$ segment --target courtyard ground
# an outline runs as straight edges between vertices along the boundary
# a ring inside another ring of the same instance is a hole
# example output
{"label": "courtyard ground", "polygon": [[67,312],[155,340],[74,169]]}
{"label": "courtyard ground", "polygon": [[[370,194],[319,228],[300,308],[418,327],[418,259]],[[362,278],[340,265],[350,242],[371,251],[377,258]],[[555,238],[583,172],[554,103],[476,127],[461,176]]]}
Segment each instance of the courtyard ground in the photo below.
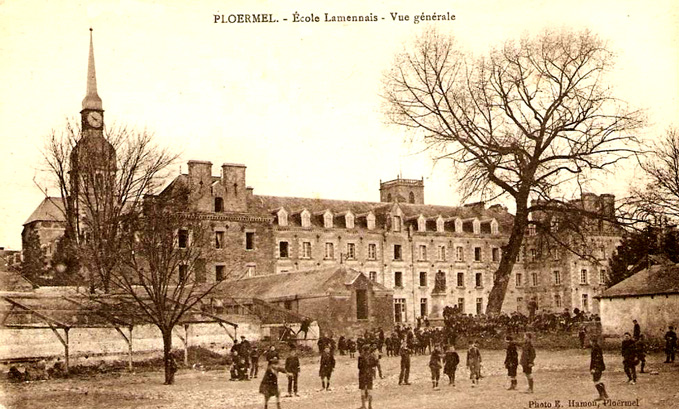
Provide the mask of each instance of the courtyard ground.
{"label": "courtyard ground", "polygon": [[[503,365],[504,351],[482,351],[484,365],[481,386],[472,389],[464,363],[466,351],[459,351],[462,362],[458,369],[456,387],[449,386],[443,378],[440,390],[432,390],[427,356],[414,356],[412,360],[410,386],[398,386],[399,357],[383,357],[382,366],[385,378],[375,380],[373,408],[493,408],[497,407],[510,408],[569,407],[569,400],[588,403],[597,395],[589,373],[589,351],[575,349],[556,351],[538,350],[535,371],[535,394],[520,393],[527,386],[523,374],[519,376],[519,392],[505,390],[508,383]],[[211,408],[263,408],[263,398],[258,392],[259,380],[236,382],[229,381],[226,369],[204,372],[188,369],[178,371],[175,386],[164,386],[161,372],[103,374],[90,377],[54,380],[18,384],[0,383],[0,405],[9,408],[168,408],[172,409]],[[623,404],[637,404],[642,408],[664,408],[679,407],[679,364],[663,364],[664,355],[654,354],[648,357],[648,368],[657,374],[640,374],[636,385],[629,385],[622,370],[621,357],[616,354],[605,354],[607,369],[603,377],[612,400],[608,406],[619,407]],[[282,408],[319,409],[356,408],[360,407],[360,396],[357,387],[356,359],[338,355],[330,392],[319,391],[318,357],[303,358],[300,379],[300,397],[282,399]],[[279,385],[284,397],[288,381],[284,375],[279,375]]]}

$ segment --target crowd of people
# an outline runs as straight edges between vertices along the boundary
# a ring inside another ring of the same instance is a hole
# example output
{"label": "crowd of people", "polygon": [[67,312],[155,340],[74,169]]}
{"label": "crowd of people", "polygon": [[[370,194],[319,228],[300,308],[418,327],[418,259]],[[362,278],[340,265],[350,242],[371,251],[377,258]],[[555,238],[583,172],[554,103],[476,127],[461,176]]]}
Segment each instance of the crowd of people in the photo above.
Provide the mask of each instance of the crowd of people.
{"label": "crowd of people", "polygon": [[[586,347],[590,348],[590,372],[598,395],[597,400],[609,399],[603,380],[603,373],[606,368],[598,334],[586,334],[585,320],[595,318],[578,312],[572,314],[535,314],[531,319],[518,315],[493,318],[487,317],[470,317],[463,314],[447,315],[445,328],[432,327],[423,319],[414,327],[397,325],[391,333],[387,334],[380,328],[367,331],[355,338],[340,336],[336,341],[328,335],[323,335],[318,339],[320,390],[329,391],[336,362],[335,353],[357,358],[358,382],[361,395],[362,409],[371,409],[373,381],[378,377],[383,378],[380,361],[384,353],[401,359],[398,385],[410,385],[410,362],[412,354],[428,354],[432,388],[439,389],[442,374],[448,378],[448,385],[455,386],[457,368],[462,361],[455,347],[455,339],[459,333],[465,335],[469,344],[465,363],[471,382],[471,387],[476,387],[481,383],[483,362],[479,339],[473,335],[499,334],[498,329],[486,330],[488,322],[503,323],[506,346],[504,365],[507,370],[508,390],[518,390],[517,372],[520,366],[526,379],[526,393],[532,393],[534,389],[533,370],[536,358],[536,351],[533,345],[534,329],[541,331],[573,331],[577,329],[581,342],[588,340]],[[259,389],[265,398],[266,409],[270,398],[274,397],[279,408],[278,372],[288,376],[288,396],[298,396],[298,382],[300,363],[296,348],[292,345],[284,365],[279,365],[279,355],[273,344],[264,354],[268,364]],[[640,372],[645,373],[647,346],[639,324],[635,319],[632,333],[625,333],[621,346],[624,370],[631,385],[637,382],[636,366],[641,364]],[[232,370],[232,379],[248,378],[247,371],[239,368],[248,364],[248,360],[237,358],[249,356],[250,374],[249,379],[256,378],[259,352],[243,338],[240,342],[235,344],[232,353],[235,359]],[[677,334],[670,326],[665,336],[666,362],[674,362],[677,345]],[[517,342],[516,338],[519,333],[523,334],[523,342]]]}

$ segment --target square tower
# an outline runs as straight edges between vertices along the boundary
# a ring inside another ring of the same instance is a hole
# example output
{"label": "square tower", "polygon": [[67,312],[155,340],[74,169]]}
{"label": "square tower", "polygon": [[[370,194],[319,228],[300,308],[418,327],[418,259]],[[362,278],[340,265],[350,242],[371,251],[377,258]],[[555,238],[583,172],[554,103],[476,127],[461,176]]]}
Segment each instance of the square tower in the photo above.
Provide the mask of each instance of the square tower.
{"label": "square tower", "polygon": [[419,180],[413,179],[403,179],[400,176],[393,180],[384,182],[380,182],[380,202],[396,202],[414,204],[424,204],[424,187],[423,178]]}

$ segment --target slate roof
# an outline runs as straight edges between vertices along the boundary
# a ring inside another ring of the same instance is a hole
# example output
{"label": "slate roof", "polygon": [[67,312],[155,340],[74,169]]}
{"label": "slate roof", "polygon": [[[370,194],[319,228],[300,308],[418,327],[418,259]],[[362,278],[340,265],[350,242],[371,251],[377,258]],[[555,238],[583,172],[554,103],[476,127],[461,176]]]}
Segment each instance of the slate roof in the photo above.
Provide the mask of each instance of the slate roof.
{"label": "slate roof", "polygon": [[605,290],[598,298],[614,298],[630,296],[642,296],[672,294],[679,294],[679,264],[661,264],[652,266],[637,273],[615,285]]}
{"label": "slate roof", "polygon": [[[221,295],[233,297],[257,298],[268,301],[296,298],[307,298],[326,295],[338,292],[347,292],[346,286],[352,284],[362,272],[342,266],[334,266],[326,268],[304,271],[259,276],[240,279],[232,281],[224,281],[215,288],[213,293],[215,297]],[[378,283],[372,282],[373,288],[377,291],[392,291]],[[363,275],[366,280],[369,279]]]}
{"label": "slate roof", "polygon": [[23,224],[24,226],[37,221],[44,221],[63,222],[65,221],[63,200],[59,197],[46,197]]}

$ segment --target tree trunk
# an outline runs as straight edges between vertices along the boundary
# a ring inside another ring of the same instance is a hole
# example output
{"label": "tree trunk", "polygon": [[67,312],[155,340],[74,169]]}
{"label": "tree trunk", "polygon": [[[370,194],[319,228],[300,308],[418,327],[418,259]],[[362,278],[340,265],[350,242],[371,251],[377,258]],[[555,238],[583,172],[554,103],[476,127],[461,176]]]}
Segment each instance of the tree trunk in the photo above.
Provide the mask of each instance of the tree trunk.
{"label": "tree trunk", "polygon": [[516,258],[520,251],[528,222],[527,195],[525,200],[517,200],[517,211],[512,228],[508,243],[502,249],[502,255],[500,263],[494,275],[494,279],[493,286],[489,294],[488,303],[486,309],[486,314],[496,315],[500,314],[513,268],[514,267]]}
{"label": "tree trunk", "polygon": [[162,336],[163,340],[163,351],[164,373],[165,380],[164,384],[169,385],[174,384],[174,374],[176,369],[176,365],[173,360],[171,355],[172,347],[172,329],[161,329]]}

